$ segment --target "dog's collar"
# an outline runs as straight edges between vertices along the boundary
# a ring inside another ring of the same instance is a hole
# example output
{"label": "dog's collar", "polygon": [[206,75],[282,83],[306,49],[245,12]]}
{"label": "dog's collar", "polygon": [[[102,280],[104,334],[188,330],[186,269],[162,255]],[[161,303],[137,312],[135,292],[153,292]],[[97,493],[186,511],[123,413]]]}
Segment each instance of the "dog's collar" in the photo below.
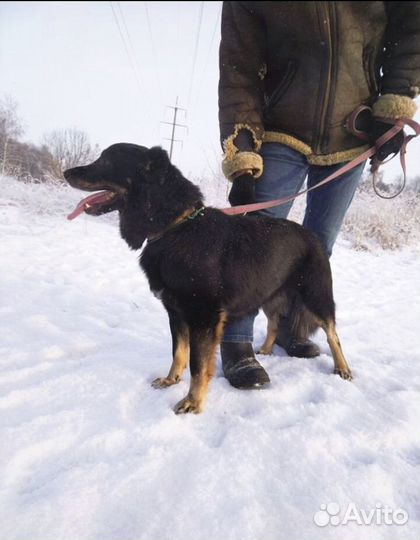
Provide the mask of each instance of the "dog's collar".
{"label": "dog's collar", "polygon": [[192,220],[199,216],[203,216],[204,214],[205,207],[203,206],[199,208],[190,209],[186,210],[182,215],[177,218],[165,229],[159,233],[152,235],[147,239],[147,243],[150,244],[155,242],[160,239],[168,232],[181,225],[182,224],[187,223]]}

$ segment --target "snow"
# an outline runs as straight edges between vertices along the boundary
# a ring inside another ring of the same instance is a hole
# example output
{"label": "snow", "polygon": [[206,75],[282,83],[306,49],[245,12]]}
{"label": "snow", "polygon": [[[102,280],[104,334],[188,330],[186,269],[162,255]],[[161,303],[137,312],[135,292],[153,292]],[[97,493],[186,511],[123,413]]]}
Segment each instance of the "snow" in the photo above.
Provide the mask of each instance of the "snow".
{"label": "snow", "polygon": [[[315,335],[323,354],[312,360],[290,358],[278,347],[272,357],[258,357],[271,376],[271,387],[256,392],[233,389],[222,376],[220,362],[211,386],[205,411],[200,415],[176,416],[171,409],[187,392],[189,375],[177,386],[155,391],[149,383],[169,370],[171,345],[166,314],[138,268],[137,255],[120,239],[115,216],[95,218],[84,216],[70,223],[65,218],[81,194],[67,188],[19,183],[2,177],[0,199],[0,313],[2,341],[0,347],[0,540],[342,540],[417,539],[420,531],[419,424],[420,295],[418,246],[392,251],[356,252],[347,240],[340,240],[332,259],[339,335],[355,379],[349,383],[332,374],[332,360],[323,334]],[[342,513],[350,503],[367,512],[380,506],[404,510],[408,515],[407,524],[346,524],[317,526],[312,517],[327,503],[339,503]],[[257,319],[255,345],[262,344],[266,323],[262,315]]]}

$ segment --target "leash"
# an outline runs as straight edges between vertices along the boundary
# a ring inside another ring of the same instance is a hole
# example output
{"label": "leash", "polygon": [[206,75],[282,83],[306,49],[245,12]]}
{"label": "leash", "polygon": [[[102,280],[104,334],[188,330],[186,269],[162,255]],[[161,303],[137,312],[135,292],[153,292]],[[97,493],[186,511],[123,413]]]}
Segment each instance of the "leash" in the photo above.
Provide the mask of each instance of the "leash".
{"label": "leash", "polygon": [[[405,156],[407,144],[414,138],[420,135],[420,124],[408,118],[393,119],[377,117],[378,120],[392,125],[393,126],[378,139],[375,144],[353,160],[349,162],[339,169],[314,186],[301,191],[296,194],[282,198],[264,202],[236,206],[220,209],[224,213],[228,215],[234,215],[257,211],[285,204],[297,198],[334,180],[363,162],[372,157],[372,163],[371,170],[373,177],[373,185],[375,193],[382,198],[389,199],[395,198],[403,191],[406,181],[406,167]],[[378,149],[403,129],[406,125],[410,126],[415,133],[411,135],[405,135],[403,144],[400,150],[400,160],[404,175],[402,186],[396,194],[386,197],[380,193],[377,187],[377,183],[379,166],[388,162],[396,156],[396,153],[388,160],[381,162],[374,157]],[[368,135],[363,131],[356,129],[356,120],[360,113],[371,109],[366,106],[359,106],[348,118],[346,124],[349,130],[361,140],[368,141]]]}
{"label": "leash", "polygon": [[[392,199],[400,195],[404,189],[406,184],[406,162],[405,157],[407,149],[407,145],[411,140],[420,135],[420,124],[411,119],[405,118],[395,120],[383,117],[377,117],[377,119],[385,123],[394,124],[394,127],[399,126],[401,131],[407,125],[413,129],[414,134],[408,135],[404,135],[403,143],[399,151],[400,157],[400,162],[403,173],[403,180],[400,189],[394,194],[390,196],[385,196],[379,192],[377,186],[379,166],[385,164],[394,158],[399,152],[395,153],[388,159],[381,162],[374,156],[372,160],[371,170],[372,174],[372,183],[375,194],[384,199]],[[376,142],[376,150],[384,143],[379,144],[382,137]],[[391,128],[391,129],[383,135],[385,136],[393,129]]]}

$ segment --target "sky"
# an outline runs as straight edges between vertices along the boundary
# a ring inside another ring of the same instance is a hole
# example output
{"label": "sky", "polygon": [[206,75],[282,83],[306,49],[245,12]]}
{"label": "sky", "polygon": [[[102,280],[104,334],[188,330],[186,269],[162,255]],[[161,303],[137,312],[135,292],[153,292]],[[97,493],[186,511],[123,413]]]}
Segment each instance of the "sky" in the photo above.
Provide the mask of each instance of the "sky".
{"label": "sky", "polygon": [[[7,95],[16,100],[26,128],[24,140],[37,144],[41,143],[43,135],[51,130],[72,127],[84,130],[92,143],[104,148],[116,142],[132,142],[150,147],[157,144],[168,148],[171,126],[162,122],[172,122],[176,99],[180,108],[177,120],[188,128],[177,128],[175,137],[182,142],[174,143],[173,160],[188,177],[219,176],[222,154],[219,141],[217,97],[221,2],[175,2],[0,2],[0,97]],[[408,154],[408,173],[413,176],[419,173],[420,141],[410,143]],[[387,173],[399,173],[398,159],[387,165]]]}
{"label": "sky", "polygon": [[183,143],[174,143],[173,160],[187,173],[200,174],[209,168],[209,162],[216,168],[222,157],[218,134],[217,103],[218,61],[221,2],[0,2],[0,95],[11,95],[19,104],[18,110],[26,126],[25,139],[39,144],[43,134],[54,129],[76,127],[87,132],[92,143],[97,143],[103,148],[117,142],[129,142],[150,146],[160,144],[169,149],[170,126],[161,122],[172,122],[174,111],[166,106],[174,106],[178,96],[178,105],[188,110],[178,112],[177,122],[189,128],[178,128],[175,135]]}

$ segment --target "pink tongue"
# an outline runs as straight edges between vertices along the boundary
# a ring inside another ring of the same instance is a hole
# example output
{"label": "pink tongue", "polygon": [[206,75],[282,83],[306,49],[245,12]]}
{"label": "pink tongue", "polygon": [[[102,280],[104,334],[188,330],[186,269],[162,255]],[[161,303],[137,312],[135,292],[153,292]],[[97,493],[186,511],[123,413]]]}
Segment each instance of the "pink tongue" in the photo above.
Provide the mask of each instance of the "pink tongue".
{"label": "pink tongue", "polygon": [[80,201],[76,207],[67,217],[68,221],[74,219],[86,210],[86,206],[88,205],[92,206],[96,204],[101,204],[106,202],[113,198],[114,193],[110,191],[104,191],[95,193],[87,197]]}

